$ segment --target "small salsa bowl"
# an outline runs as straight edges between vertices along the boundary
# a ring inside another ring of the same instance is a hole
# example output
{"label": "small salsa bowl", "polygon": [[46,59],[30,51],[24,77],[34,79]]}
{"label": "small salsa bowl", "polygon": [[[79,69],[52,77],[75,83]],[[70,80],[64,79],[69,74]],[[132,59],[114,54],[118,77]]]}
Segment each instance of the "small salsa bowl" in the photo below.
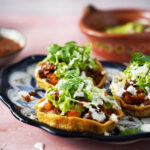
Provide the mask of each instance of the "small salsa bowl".
{"label": "small salsa bowl", "polygon": [[[1,67],[7,64],[16,57],[17,57],[17,54],[24,48],[25,44],[25,38],[22,33],[21,33],[18,31],[14,29],[4,28],[0,28],[0,38],[5,38],[14,42],[18,43],[19,45],[19,47],[15,50],[13,50],[13,47],[11,50],[11,44],[9,50],[7,48],[0,52],[0,67]],[[4,42],[2,43],[6,44],[8,43]]]}
{"label": "small salsa bowl", "polygon": [[150,11],[146,10],[132,9],[123,9],[107,10],[101,11],[103,10],[98,10],[94,7],[90,5],[84,9],[84,12],[79,25],[81,30],[86,36],[88,40],[92,43],[93,47],[93,51],[98,55],[106,60],[118,62],[128,62],[131,58],[132,53],[135,52],[141,52],[145,54],[150,55],[150,32],[133,33],[127,34],[109,34],[104,32],[104,31],[107,27],[120,25],[125,24],[129,22],[134,22],[136,21],[146,25],[150,26]]}

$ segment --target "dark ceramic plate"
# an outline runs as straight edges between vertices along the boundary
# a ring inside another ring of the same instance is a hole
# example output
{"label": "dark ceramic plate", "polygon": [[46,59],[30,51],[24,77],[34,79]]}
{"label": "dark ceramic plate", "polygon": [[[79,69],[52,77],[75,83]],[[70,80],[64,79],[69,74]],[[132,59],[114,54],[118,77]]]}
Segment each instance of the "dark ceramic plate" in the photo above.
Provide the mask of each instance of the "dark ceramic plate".
{"label": "dark ceramic plate", "polygon": [[[15,64],[8,66],[1,70],[0,75],[0,98],[4,104],[8,107],[14,116],[19,120],[23,122],[40,128],[52,134],[61,136],[66,137],[78,137],[96,139],[101,141],[110,142],[118,142],[116,143],[124,142],[128,142],[133,141],[138,139],[150,137],[150,132],[143,132],[142,130],[138,130],[138,132],[135,132],[137,128],[143,125],[145,120],[144,121],[138,120],[138,119],[134,117],[129,122],[129,116],[124,116],[120,121],[118,126],[112,131],[106,134],[108,135],[109,133],[109,136],[103,135],[99,135],[88,133],[69,132],[52,128],[39,122],[36,118],[34,106],[37,100],[42,97],[44,96],[44,91],[37,86],[36,83],[34,76],[35,67],[37,63],[38,62],[42,60],[45,56],[38,55],[40,56],[30,56]],[[101,62],[103,66],[107,69],[108,73],[108,82],[105,87],[108,88],[112,78],[112,76],[119,72],[124,70],[125,66],[121,64],[110,62]],[[23,100],[21,96],[21,95],[29,92],[31,91],[36,91],[37,95],[33,97],[33,101],[28,103]],[[150,122],[148,117],[145,123]],[[123,130],[120,129],[122,128]]]}

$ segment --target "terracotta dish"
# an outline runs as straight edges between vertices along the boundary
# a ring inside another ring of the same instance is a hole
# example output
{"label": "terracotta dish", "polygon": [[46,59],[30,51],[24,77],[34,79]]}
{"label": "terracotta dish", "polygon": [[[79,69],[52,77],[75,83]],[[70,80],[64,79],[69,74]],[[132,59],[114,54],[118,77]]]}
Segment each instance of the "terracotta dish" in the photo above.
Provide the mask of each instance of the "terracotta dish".
{"label": "terracotta dish", "polygon": [[102,57],[107,60],[119,62],[128,62],[131,58],[131,54],[134,52],[141,52],[145,54],[150,55],[150,32],[135,33],[125,34],[109,34],[102,32],[108,27],[126,24],[126,23],[130,22],[134,22],[136,21],[142,23],[142,24],[150,26],[150,11],[146,10],[130,9],[125,9],[105,10],[106,11],[98,10],[93,6],[89,6],[85,8],[83,15],[80,21],[80,27],[81,31],[85,34],[88,39],[93,45],[93,51],[94,51],[101,57]]}

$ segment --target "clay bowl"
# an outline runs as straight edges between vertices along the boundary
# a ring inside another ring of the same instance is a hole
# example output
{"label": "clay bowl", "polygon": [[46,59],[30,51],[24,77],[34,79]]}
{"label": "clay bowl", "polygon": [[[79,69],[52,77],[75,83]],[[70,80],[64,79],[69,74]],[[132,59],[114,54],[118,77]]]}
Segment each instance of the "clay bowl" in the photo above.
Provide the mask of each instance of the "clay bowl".
{"label": "clay bowl", "polygon": [[15,51],[11,51],[7,52],[7,49],[5,55],[0,55],[0,68],[5,65],[9,64],[16,56],[17,58],[17,56],[22,49],[24,48],[25,44],[25,38],[22,33],[21,33],[18,31],[14,29],[4,28],[0,28],[0,37],[2,37],[7,38],[16,42],[20,45],[20,48]]}
{"label": "clay bowl", "polygon": [[98,10],[93,6],[89,6],[84,9],[84,11],[83,15],[80,21],[80,28],[83,33],[84,33],[93,46],[93,51],[98,55],[106,60],[108,60],[118,62],[128,62],[131,58],[131,54],[134,52],[141,52],[150,55],[150,32],[135,33],[129,34],[108,34],[103,32],[105,28],[118,25],[125,24],[129,22],[137,21],[150,26],[150,11],[146,10],[130,9],[124,9],[106,10],[104,11]]}

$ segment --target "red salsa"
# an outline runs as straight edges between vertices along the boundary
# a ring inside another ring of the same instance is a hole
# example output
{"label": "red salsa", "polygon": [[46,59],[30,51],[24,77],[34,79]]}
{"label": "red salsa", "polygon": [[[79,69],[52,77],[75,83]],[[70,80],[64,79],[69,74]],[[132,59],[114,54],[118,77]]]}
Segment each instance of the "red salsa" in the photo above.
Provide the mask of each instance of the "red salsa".
{"label": "red salsa", "polygon": [[21,46],[19,45],[20,44],[10,39],[3,37],[0,36],[0,56],[5,56],[10,54],[16,52],[16,51],[21,49]]}

